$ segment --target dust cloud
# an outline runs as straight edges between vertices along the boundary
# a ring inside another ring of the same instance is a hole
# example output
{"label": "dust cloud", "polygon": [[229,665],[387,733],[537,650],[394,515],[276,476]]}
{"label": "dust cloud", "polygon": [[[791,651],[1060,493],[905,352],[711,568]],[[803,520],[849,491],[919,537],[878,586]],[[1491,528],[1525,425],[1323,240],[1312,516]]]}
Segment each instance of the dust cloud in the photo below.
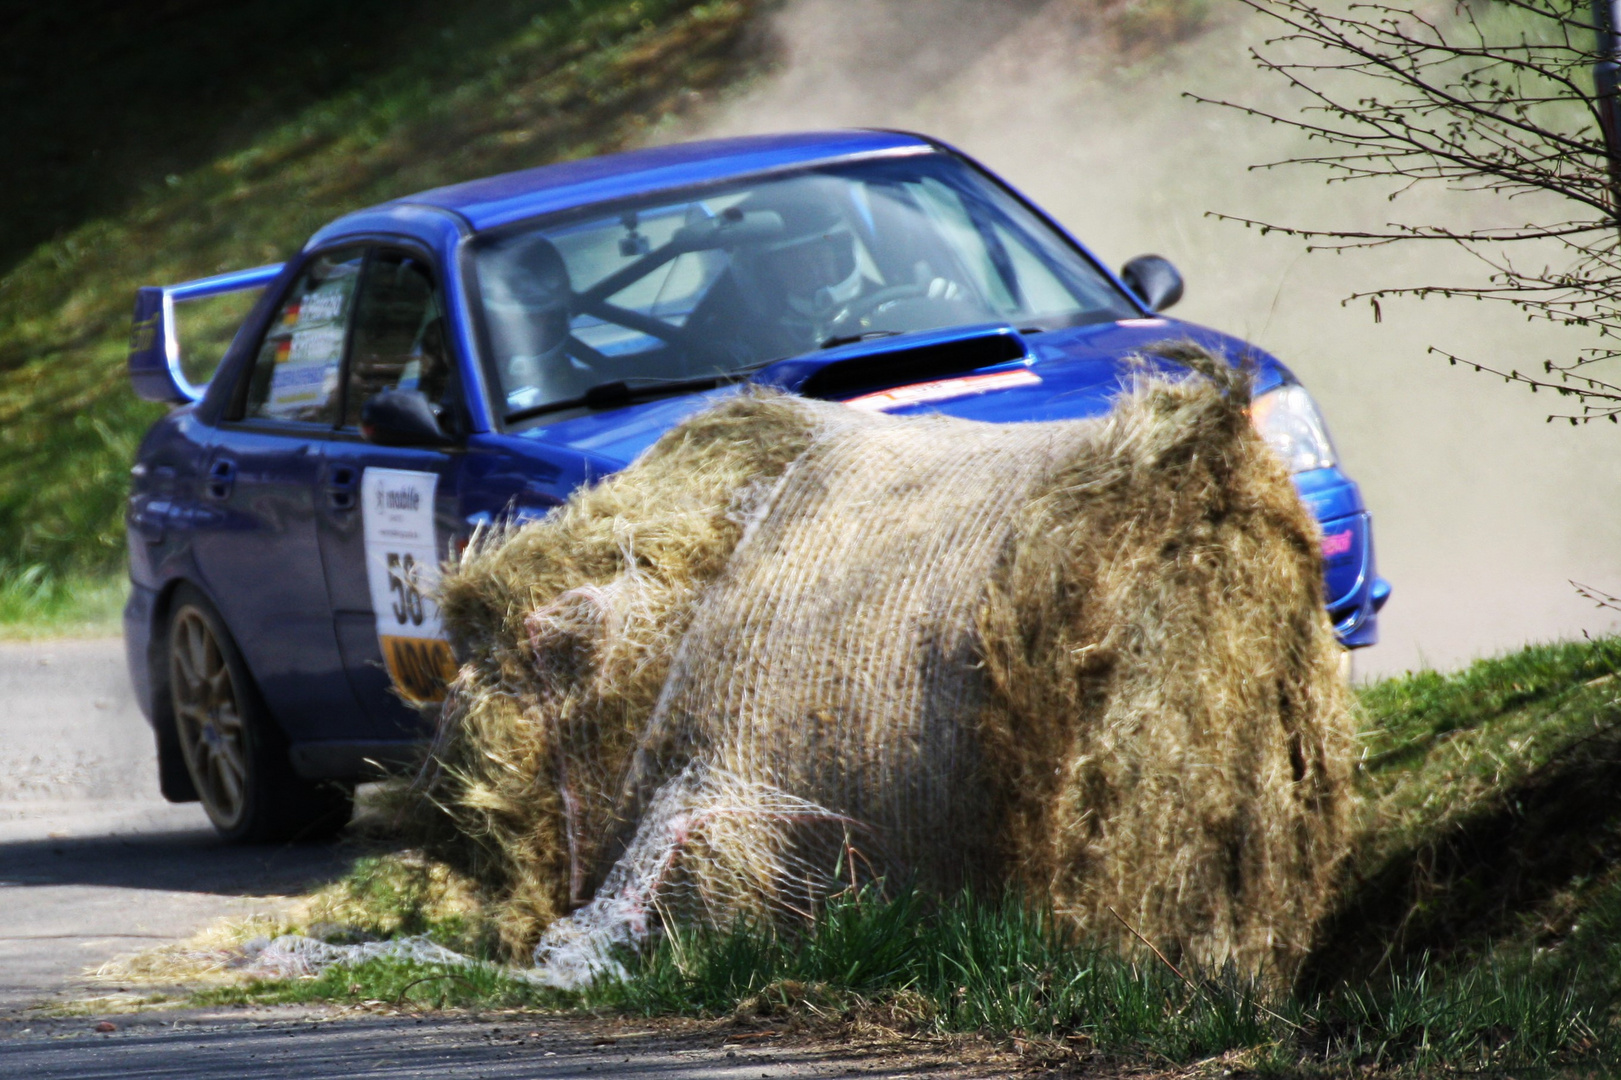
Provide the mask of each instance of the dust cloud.
{"label": "dust cloud", "polygon": [[1399,247],[1348,255],[1303,254],[1303,244],[1211,219],[1207,211],[1294,222],[1378,224],[1456,210],[1459,196],[1440,192],[1388,201],[1377,185],[1326,185],[1321,171],[1250,171],[1300,148],[1286,129],[1182,98],[1186,91],[1281,109],[1295,107],[1277,81],[1254,70],[1245,49],[1264,34],[1253,18],[1218,3],[1206,24],[1169,48],[1131,50],[1090,22],[1084,0],[794,0],[773,17],[782,58],[773,71],[706,112],[701,128],[660,132],[666,138],[852,126],[896,127],[929,132],[973,154],[1037,200],[1112,266],[1149,250],[1173,259],[1189,282],[1178,316],[1243,336],[1279,355],[1314,392],[1330,421],[1345,467],[1360,483],[1375,518],[1380,569],[1396,589],[1381,621],[1383,643],[1358,655],[1363,676],[1431,666],[1445,668],[1534,641],[1616,629],[1616,619],[1574,594],[1570,578],[1621,594],[1621,456],[1615,427],[1544,424],[1552,400],[1455,367],[1426,352],[1431,345],[1500,365],[1525,367],[1585,344],[1570,331],[1527,322],[1504,306],[1455,301],[1387,302],[1379,325],[1366,305],[1341,306],[1347,293],[1380,285],[1472,281],[1479,269],[1455,249]]}

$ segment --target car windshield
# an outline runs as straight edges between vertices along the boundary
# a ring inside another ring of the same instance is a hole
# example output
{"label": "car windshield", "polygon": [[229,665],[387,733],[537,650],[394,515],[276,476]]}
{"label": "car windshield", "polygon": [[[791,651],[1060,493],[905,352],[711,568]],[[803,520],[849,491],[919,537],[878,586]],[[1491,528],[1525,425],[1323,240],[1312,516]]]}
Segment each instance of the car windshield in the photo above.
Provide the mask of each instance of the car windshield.
{"label": "car windshield", "polygon": [[1137,311],[1094,265],[1015,198],[967,165],[944,154],[924,154],[815,169],[679,194],[666,193],[604,211],[531,222],[479,239],[473,248],[488,357],[499,384],[498,412],[515,419],[578,403],[601,388],[648,390],[740,374],[779,359],[872,337],[991,322],[1038,330],[1131,317]]}

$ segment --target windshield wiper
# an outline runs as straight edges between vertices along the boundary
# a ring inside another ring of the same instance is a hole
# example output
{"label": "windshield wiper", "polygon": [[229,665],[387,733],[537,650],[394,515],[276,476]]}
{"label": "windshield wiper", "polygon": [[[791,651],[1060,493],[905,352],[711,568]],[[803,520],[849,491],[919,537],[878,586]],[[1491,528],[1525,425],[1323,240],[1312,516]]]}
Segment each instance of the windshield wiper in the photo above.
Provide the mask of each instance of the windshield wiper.
{"label": "windshield wiper", "polygon": [[651,383],[633,386],[621,379],[596,385],[577,397],[536,405],[507,414],[504,419],[508,423],[519,422],[552,412],[576,408],[602,409],[614,407],[647,398],[711,389],[735,379],[731,373],[695,379]]}
{"label": "windshield wiper", "polygon": [[[615,407],[638,400],[667,395],[706,390],[742,381],[772,365],[805,354],[791,354],[743,366],[702,378],[647,383],[634,386],[622,379],[595,385],[579,396],[532,406],[505,415],[505,423],[516,423],[549,413],[578,408],[601,409]],[[822,344],[821,348],[831,348],[872,338],[896,336],[896,331],[876,331],[845,339],[833,338]]]}

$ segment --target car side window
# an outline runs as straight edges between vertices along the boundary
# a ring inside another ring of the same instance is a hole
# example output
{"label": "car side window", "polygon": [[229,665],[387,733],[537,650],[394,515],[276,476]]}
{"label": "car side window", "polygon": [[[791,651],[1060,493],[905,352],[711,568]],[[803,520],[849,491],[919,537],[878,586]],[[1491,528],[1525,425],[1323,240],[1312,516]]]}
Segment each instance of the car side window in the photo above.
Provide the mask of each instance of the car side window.
{"label": "car side window", "polygon": [[437,413],[449,405],[453,391],[453,371],[444,315],[444,307],[431,270],[422,259],[404,252],[381,250],[374,253],[367,266],[356,303],[345,398],[343,426],[358,427],[363,403],[385,389],[417,390],[424,395]]}
{"label": "car side window", "polygon": [[315,423],[330,426],[337,418],[339,383],[346,335],[364,256],[364,248],[350,248],[321,253],[312,258],[268,330],[254,363],[242,417]]}

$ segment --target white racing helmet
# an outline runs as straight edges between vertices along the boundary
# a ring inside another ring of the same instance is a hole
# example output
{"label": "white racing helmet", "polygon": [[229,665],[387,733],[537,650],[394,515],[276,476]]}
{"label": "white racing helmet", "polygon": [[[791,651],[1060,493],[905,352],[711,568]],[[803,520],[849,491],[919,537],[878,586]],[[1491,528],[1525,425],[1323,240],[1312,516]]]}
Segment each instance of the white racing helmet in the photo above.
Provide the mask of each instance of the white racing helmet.
{"label": "white racing helmet", "polygon": [[570,331],[574,293],[567,267],[555,245],[543,236],[524,236],[512,242],[509,247],[492,250],[480,263],[479,285],[491,342],[509,403],[518,407],[573,394],[576,380],[563,348]]}
{"label": "white racing helmet", "polygon": [[782,238],[741,249],[733,261],[754,288],[781,298],[785,305],[803,318],[824,318],[859,296],[862,288],[862,275],[857,256],[856,238],[845,219],[813,185],[786,185],[742,206],[748,212],[769,211],[780,217],[784,226]]}

